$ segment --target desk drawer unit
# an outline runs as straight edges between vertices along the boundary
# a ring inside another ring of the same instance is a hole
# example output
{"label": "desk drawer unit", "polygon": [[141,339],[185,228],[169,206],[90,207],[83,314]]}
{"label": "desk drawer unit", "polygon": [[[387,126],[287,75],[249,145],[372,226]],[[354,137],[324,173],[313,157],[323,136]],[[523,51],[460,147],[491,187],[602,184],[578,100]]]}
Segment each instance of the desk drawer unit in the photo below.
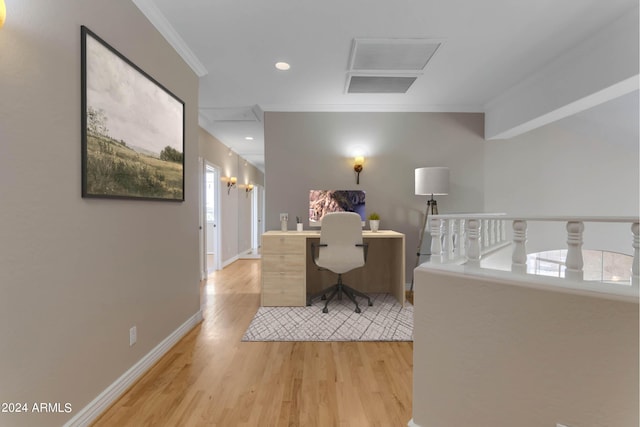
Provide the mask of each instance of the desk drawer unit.
{"label": "desk drawer unit", "polygon": [[263,236],[262,245],[262,306],[302,306],[306,304],[305,238],[300,236],[279,236]]}
{"label": "desk drawer unit", "polygon": [[272,236],[262,236],[262,254],[275,254],[279,255],[284,254],[304,254],[305,250],[305,238],[300,236],[289,236],[276,235]]}
{"label": "desk drawer unit", "polygon": [[304,254],[282,254],[278,255],[268,254],[262,254],[262,268],[263,272],[274,272],[303,273],[305,270]]}
{"label": "desk drawer unit", "polygon": [[263,272],[262,283],[262,306],[299,306],[304,305],[305,295],[304,288],[299,284],[304,283],[305,279],[304,275],[299,273],[273,272]]}

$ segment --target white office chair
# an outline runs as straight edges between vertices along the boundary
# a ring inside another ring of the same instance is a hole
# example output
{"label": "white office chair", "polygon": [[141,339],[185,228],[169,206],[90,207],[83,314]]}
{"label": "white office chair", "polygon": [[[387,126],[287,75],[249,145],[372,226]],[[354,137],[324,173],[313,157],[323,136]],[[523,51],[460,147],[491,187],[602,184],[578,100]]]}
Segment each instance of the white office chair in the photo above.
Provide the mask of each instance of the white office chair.
{"label": "white office chair", "polygon": [[[313,261],[318,267],[329,270],[338,274],[338,283],[318,293],[307,298],[307,305],[311,305],[312,300],[320,296],[326,301],[322,313],[328,313],[328,303],[337,295],[340,300],[343,292],[356,306],[355,312],[360,313],[361,311],[355,297],[359,296],[368,300],[368,305],[372,306],[371,300],[367,295],[352,288],[342,283],[342,274],[363,266],[366,260],[368,244],[363,243],[361,219],[359,214],[350,212],[337,212],[325,215],[322,219],[320,238],[320,244],[311,243],[311,256]],[[325,296],[330,293],[329,298]]]}

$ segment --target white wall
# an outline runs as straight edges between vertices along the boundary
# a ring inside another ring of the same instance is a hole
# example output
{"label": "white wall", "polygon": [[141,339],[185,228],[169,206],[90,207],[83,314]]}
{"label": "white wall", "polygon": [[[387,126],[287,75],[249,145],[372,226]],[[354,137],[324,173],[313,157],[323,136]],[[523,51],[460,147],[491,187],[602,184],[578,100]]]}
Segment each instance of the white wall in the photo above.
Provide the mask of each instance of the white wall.
{"label": "white wall", "polygon": [[578,427],[621,426],[638,426],[638,303],[617,301],[500,283],[485,279],[441,273],[420,268],[416,273],[415,293],[413,422],[418,426],[533,427],[562,425]]}
{"label": "white wall", "polygon": [[[199,311],[197,118],[198,78],[131,2],[87,0],[24,1],[7,1],[7,20],[0,32],[0,263],[0,402],[69,402],[72,413],[8,415],[0,412],[0,425],[33,426],[62,425],[177,328]],[[185,203],[81,198],[81,94],[80,25],[86,25],[184,101],[186,106],[185,151]],[[129,348],[129,327],[137,325],[138,343]]]}
{"label": "white wall", "polygon": [[[485,211],[490,212],[504,212],[516,215],[572,215],[639,216],[639,186],[638,91],[600,106],[535,130],[510,140],[485,142]],[[608,226],[586,223],[584,248],[609,250],[632,253],[630,225]],[[565,224],[550,224],[530,223],[528,251],[566,248]]]}
{"label": "white wall", "polygon": [[639,51],[638,1],[634,7],[626,12],[619,18],[603,27],[546,64],[542,69],[536,70],[525,79],[490,101],[485,106],[485,138],[490,139],[512,137],[569,116],[638,89],[639,83],[638,69],[639,63]]}
{"label": "white wall", "polygon": [[[381,228],[395,230],[406,234],[407,256],[406,280],[411,280],[419,232],[426,205],[426,197],[414,195],[414,168],[429,166],[449,166],[451,175],[450,195],[438,197],[440,213],[480,211],[483,207],[484,166],[483,161],[483,114],[453,113],[290,113],[266,112],[265,117],[265,152],[266,230],[280,229],[279,212],[289,213],[289,227],[293,230],[296,216],[302,217],[306,229],[308,225],[308,195],[310,189],[360,189],[366,191],[366,208],[368,213],[375,211],[381,215]],[[366,153],[365,166],[360,178],[360,185],[356,185],[353,167],[353,150],[360,145]]]}

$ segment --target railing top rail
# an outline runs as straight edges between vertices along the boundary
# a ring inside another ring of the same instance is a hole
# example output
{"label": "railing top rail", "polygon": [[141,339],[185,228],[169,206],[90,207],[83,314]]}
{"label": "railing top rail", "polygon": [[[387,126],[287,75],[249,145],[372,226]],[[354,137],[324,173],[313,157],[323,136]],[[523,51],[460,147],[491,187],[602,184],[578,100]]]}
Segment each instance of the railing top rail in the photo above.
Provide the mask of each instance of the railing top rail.
{"label": "railing top rail", "polygon": [[486,218],[490,219],[492,218],[501,219],[505,219],[507,213],[458,213],[456,214],[434,214],[430,215],[431,218],[438,219],[454,219],[477,218],[482,218],[482,219]]}
{"label": "railing top rail", "polygon": [[562,278],[529,274],[515,274],[511,272],[479,267],[471,267],[459,263],[447,264],[425,263],[417,267],[421,269],[433,270],[452,275],[472,276],[481,279],[488,279],[504,283],[559,292],[593,296],[608,299],[627,301],[638,304],[639,291],[637,286],[614,285],[595,282],[573,280],[567,277]]}
{"label": "railing top rail", "polygon": [[638,222],[640,221],[640,217],[628,216],[554,216],[550,215],[536,216],[520,216],[497,213],[492,214],[474,213],[469,213],[467,214],[437,214],[431,215],[431,219],[491,219],[514,220],[537,221],[559,221],[604,222],[627,223]]}

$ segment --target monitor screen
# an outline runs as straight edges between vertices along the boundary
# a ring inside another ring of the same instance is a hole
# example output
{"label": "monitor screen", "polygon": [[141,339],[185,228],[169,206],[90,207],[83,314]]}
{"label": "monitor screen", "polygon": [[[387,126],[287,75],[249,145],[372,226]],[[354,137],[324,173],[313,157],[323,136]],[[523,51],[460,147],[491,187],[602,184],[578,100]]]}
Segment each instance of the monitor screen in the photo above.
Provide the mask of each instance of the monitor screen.
{"label": "monitor screen", "polygon": [[309,225],[313,227],[319,227],[323,216],[331,212],[354,212],[359,214],[363,223],[366,219],[365,208],[365,192],[360,190],[310,190],[309,195]]}

